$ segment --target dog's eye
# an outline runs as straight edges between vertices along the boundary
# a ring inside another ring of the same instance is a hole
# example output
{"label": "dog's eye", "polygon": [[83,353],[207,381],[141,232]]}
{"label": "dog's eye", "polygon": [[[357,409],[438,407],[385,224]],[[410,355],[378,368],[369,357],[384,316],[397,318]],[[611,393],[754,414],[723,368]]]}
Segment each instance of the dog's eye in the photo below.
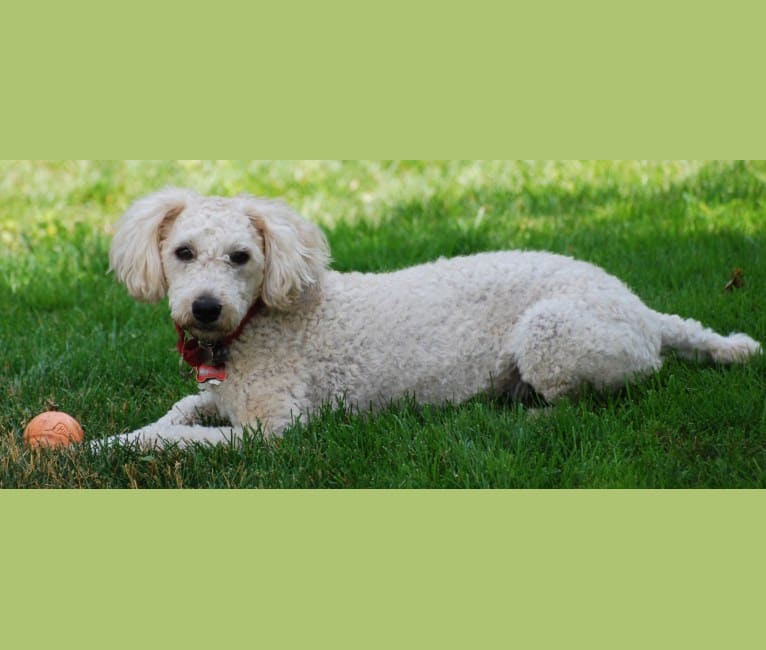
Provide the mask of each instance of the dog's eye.
{"label": "dog's eye", "polygon": [[250,259],[250,254],[244,251],[238,251],[230,254],[230,259],[233,264],[240,266],[246,264]]}
{"label": "dog's eye", "polygon": [[175,250],[175,257],[181,261],[187,262],[193,260],[194,256],[192,249],[187,246],[182,246]]}

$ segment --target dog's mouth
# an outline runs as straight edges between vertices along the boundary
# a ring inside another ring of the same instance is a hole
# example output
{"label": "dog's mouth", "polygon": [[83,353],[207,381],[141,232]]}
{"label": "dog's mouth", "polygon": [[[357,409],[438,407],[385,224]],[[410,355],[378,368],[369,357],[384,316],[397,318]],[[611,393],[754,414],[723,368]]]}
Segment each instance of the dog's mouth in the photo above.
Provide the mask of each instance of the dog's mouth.
{"label": "dog's mouth", "polygon": [[191,314],[186,314],[179,318],[172,314],[173,321],[178,329],[184,332],[188,336],[204,343],[215,343],[226,338],[231,332],[232,328],[220,319],[213,322],[201,322]]}
{"label": "dog's mouth", "polygon": [[213,344],[218,342],[230,335],[231,333],[228,329],[222,328],[220,324],[202,323],[193,322],[186,326],[181,326],[186,332],[201,342]]}

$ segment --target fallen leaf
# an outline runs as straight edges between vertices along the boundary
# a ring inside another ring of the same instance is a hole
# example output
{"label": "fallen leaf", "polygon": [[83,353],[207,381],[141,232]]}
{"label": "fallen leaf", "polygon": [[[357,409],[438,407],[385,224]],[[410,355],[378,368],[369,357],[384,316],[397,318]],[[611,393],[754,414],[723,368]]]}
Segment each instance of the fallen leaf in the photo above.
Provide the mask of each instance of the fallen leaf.
{"label": "fallen leaf", "polygon": [[731,277],[724,287],[724,291],[732,291],[735,289],[742,288],[744,285],[744,281],[742,269],[736,268],[731,272]]}

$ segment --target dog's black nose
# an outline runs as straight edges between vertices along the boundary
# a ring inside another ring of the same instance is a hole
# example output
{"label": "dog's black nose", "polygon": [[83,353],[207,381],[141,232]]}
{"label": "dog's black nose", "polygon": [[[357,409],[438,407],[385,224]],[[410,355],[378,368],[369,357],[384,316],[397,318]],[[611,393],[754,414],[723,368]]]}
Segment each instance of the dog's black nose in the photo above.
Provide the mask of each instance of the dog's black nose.
{"label": "dog's black nose", "polygon": [[222,304],[215,299],[209,296],[201,296],[194,301],[192,305],[192,312],[195,319],[199,322],[205,324],[210,324],[215,322],[220,316],[222,309]]}

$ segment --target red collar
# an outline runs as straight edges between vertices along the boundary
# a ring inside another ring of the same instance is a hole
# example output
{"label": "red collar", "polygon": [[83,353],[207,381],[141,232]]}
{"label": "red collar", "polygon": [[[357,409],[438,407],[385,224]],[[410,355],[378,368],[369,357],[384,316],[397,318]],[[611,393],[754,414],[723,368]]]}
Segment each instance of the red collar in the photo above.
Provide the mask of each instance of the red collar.
{"label": "red collar", "polygon": [[260,310],[263,304],[259,298],[251,307],[243,319],[234,331],[216,343],[206,344],[193,337],[187,337],[187,333],[178,323],[174,322],[178,337],[177,349],[183,361],[196,370],[196,379],[198,383],[210,382],[214,384],[218,384],[225,380],[227,376],[225,366],[229,346],[240,337],[245,327]]}

